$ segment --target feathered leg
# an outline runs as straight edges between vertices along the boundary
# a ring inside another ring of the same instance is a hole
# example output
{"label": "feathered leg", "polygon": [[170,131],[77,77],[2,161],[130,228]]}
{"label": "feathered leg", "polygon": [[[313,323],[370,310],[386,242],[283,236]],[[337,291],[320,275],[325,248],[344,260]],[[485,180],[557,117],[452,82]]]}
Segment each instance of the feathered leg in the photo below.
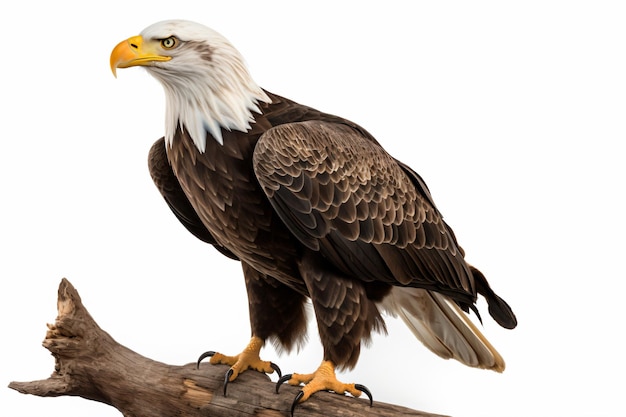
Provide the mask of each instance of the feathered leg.
{"label": "feathered leg", "polygon": [[341,394],[349,393],[359,397],[363,391],[371,398],[370,390],[359,384],[345,384],[336,379],[335,368],[351,368],[355,366],[360,353],[361,342],[369,340],[372,330],[384,331],[384,323],[374,302],[369,299],[363,283],[346,277],[330,268],[321,268],[318,260],[314,269],[310,263],[312,258],[305,256],[300,266],[300,271],[308,289],[316,315],[320,337],[324,350],[324,360],[315,372],[308,374],[293,374],[282,377],[277,384],[277,389],[284,382],[294,385],[304,385],[294,401],[291,413],[298,403],[305,401],[314,393],[320,391],[331,391]]}
{"label": "feathered leg", "polygon": [[280,369],[273,362],[260,360],[260,351],[268,338],[287,350],[302,342],[306,334],[306,319],[304,307],[305,297],[301,294],[270,277],[255,270],[247,264],[242,263],[248,296],[252,338],[248,344],[239,355],[229,356],[211,351],[203,353],[198,360],[198,365],[205,357],[211,357],[210,364],[224,364],[232,366],[225,374],[224,387],[225,396],[228,383],[233,381],[243,372],[249,369],[272,374],[275,370],[281,378]]}

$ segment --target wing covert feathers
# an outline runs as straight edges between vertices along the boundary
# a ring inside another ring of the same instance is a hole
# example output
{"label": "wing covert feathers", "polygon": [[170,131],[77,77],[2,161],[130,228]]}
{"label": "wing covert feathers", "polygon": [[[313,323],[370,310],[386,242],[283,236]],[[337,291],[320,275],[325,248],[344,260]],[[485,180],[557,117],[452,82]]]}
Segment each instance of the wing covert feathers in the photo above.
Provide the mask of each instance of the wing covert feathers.
{"label": "wing covert feathers", "polygon": [[468,366],[493,370],[501,373],[505,368],[505,361],[464,312],[451,300],[446,296],[436,292],[417,288],[401,287],[394,287],[389,295],[383,300],[382,306],[388,313],[401,318],[417,338],[430,350],[445,359],[453,358]]}
{"label": "wing covert feathers", "polygon": [[318,239],[327,235],[331,229],[339,231],[349,241],[361,240],[368,243],[379,244],[385,243],[402,247],[417,241],[429,246],[448,247],[447,236],[439,215],[436,211],[417,191],[400,166],[377,144],[352,127],[344,124],[309,121],[278,126],[265,133],[257,144],[254,155],[254,169],[261,185],[292,231],[299,230],[305,244],[314,250],[318,250]]}
{"label": "wing covert feathers", "polygon": [[[421,286],[457,294],[460,302],[466,304],[474,302],[475,293],[471,281],[471,275],[452,232],[432,202],[429,192],[419,176],[394,159],[366,133],[351,125],[335,122],[307,121],[281,125],[273,128],[262,135],[255,148],[253,162],[256,177],[275,210],[292,234],[304,245],[314,251],[319,251],[341,269],[366,281],[383,281],[394,285]],[[373,267],[364,272],[359,265],[369,262]]]}

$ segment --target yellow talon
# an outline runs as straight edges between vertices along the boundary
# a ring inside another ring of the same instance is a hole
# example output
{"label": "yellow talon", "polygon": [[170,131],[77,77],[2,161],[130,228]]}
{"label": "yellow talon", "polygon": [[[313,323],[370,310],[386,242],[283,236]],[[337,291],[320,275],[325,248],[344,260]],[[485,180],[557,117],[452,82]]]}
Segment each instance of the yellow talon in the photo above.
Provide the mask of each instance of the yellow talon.
{"label": "yellow talon", "polygon": [[221,364],[230,365],[231,367],[227,374],[228,376],[227,380],[230,382],[234,381],[239,375],[249,369],[252,369],[261,372],[270,374],[276,370],[280,375],[280,370],[276,365],[269,361],[264,361],[260,359],[260,351],[264,343],[260,337],[253,336],[249,343],[240,354],[233,356],[229,356],[214,352],[207,352],[199,358],[198,365],[204,357],[210,356],[210,363],[214,365]]}
{"label": "yellow talon", "polygon": [[335,372],[335,366],[333,362],[325,360],[313,374],[297,374],[287,375],[280,377],[276,385],[276,392],[277,394],[282,383],[287,382],[291,385],[300,386],[298,385],[305,384],[297,394],[291,406],[291,416],[293,417],[296,406],[300,403],[305,401],[313,394],[319,391],[331,391],[340,394],[350,393],[353,397],[358,397],[364,392],[369,398],[370,408],[373,404],[373,398],[368,388],[360,384],[346,384],[337,380]]}
{"label": "yellow talon", "polygon": [[355,397],[359,397],[362,393],[361,389],[357,389],[358,384],[349,384],[343,383],[337,380],[335,372],[335,365],[330,361],[323,361],[317,370],[311,374],[293,374],[287,382],[291,385],[296,385],[305,384],[301,390],[303,394],[300,398],[298,402],[306,401],[311,395],[319,391],[332,391],[339,394],[349,393]]}

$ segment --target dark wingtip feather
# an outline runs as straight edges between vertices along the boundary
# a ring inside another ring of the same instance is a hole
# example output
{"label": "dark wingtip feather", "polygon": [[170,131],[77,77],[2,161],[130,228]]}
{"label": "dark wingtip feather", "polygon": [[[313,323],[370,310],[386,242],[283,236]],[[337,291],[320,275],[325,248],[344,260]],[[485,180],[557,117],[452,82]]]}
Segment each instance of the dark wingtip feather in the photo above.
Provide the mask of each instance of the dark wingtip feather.
{"label": "dark wingtip feather", "polygon": [[508,329],[514,329],[517,325],[517,319],[510,306],[492,290],[483,274],[479,270],[474,267],[470,266],[471,271],[475,282],[477,292],[486,298],[488,305],[488,310],[492,318],[501,326]]}
{"label": "dark wingtip feather", "polygon": [[517,320],[515,315],[509,305],[502,299],[494,293],[493,297],[487,298],[488,304],[488,310],[490,314],[499,325],[503,327],[509,329],[514,329],[517,325]]}

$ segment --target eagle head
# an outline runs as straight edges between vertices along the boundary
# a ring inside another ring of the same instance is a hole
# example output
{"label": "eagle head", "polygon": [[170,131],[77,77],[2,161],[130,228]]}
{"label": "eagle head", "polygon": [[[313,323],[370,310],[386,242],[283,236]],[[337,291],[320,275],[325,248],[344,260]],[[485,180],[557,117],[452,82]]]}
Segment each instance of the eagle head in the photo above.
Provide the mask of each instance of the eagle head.
{"label": "eagle head", "polygon": [[252,79],[241,55],[228,40],[214,30],[197,23],[181,20],[170,20],[156,23],[144,29],[141,33],[119,43],[112,51],[110,60],[111,70],[115,76],[118,68],[142,66],[163,85],[166,97],[165,141],[171,145],[176,131],[179,127],[188,131],[200,153],[205,151],[208,134],[222,144],[221,129],[247,131],[254,120],[253,112],[259,112],[258,102],[272,102],[267,95]]}

